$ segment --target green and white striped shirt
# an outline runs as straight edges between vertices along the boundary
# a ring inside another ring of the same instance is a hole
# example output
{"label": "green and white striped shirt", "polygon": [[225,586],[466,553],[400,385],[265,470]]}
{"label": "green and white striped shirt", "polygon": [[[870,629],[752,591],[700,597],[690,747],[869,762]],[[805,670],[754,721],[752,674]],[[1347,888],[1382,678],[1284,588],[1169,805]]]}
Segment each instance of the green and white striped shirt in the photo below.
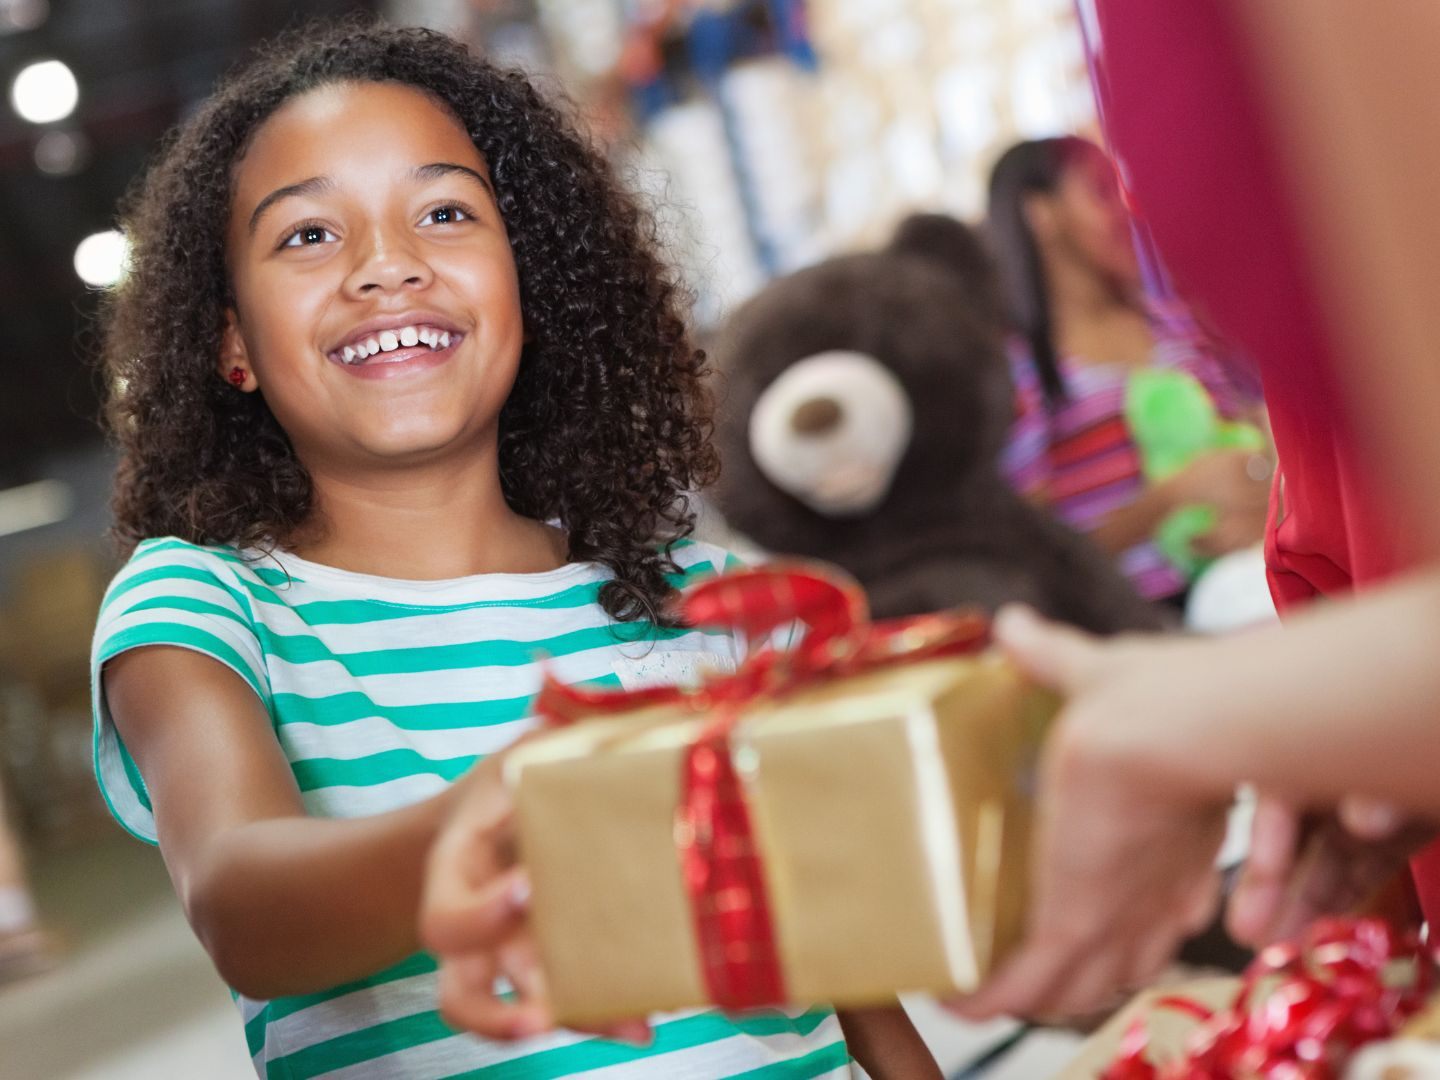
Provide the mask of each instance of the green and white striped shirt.
{"label": "green and white striped shirt", "polygon": [[[532,726],[531,701],[540,679],[539,660],[563,680],[601,686],[633,686],[686,679],[702,665],[731,666],[738,648],[730,635],[612,623],[597,601],[609,571],[585,562],[538,574],[490,574],[445,581],[404,581],[350,573],[283,554],[264,556],[166,538],[143,542],[112,584],[102,606],[93,651],[96,772],[113,815],[134,835],[154,844],[155,826],[145,785],[110,720],[99,675],[103,664],[123,651],[151,644],[183,646],[212,657],[240,675],[266,706],[309,813],[327,817],[362,816],[402,807],[440,791],[478,758],[503,748]],[[657,1016],[654,1045],[639,1049],[566,1031],[505,1045],[446,1028],[436,1009],[436,964],[420,953],[384,972],[325,992],[264,1002],[237,997],[255,1067],[263,1078],[476,1077],[527,1080],[553,1077],[788,1080],[850,1077],[849,1056],[836,1018],[829,1008],[768,1010],[736,1016],[705,1010]],[[707,544],[685,542],[675,548],[681,586],[721,569],[731,557]]]}

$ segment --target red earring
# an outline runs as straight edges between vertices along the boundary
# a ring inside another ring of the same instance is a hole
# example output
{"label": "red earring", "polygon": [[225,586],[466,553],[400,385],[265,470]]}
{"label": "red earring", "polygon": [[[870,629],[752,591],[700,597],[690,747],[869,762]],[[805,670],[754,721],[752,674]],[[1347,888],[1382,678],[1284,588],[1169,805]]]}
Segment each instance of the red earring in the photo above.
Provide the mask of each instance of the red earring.
{"label": "red earring", "polygon": [[231,369],[228,375],[228,380],[234,387],[239,388],[243,386],[247,377],[245,370],[237,365]]}

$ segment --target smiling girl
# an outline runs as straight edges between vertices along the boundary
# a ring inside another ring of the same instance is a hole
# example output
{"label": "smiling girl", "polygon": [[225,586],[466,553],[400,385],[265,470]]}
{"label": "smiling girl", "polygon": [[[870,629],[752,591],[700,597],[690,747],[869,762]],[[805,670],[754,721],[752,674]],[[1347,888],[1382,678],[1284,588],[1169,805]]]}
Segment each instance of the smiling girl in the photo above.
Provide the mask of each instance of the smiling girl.
{"label": "smiling girl", "polygon": [[[641,1048],[548,1028],[543,1016],[517,1007],[488,1040],[452,1031],[438,1014],[436,961],[419,950],[415,926],[425,859],[458,794],[486,786],[502,801],[492,757],[528,729],[540,655],[562,679],[618,686],[690,675],[701,661],[734,665],[734,641],[668,624],[658,612],[675,588],[725,565],[725,553],[686,539],[693,519],[683,497],[713,475],[702,357],[688,345],[677,293],[654,253],[648,224],[597,157],[522,77],[495,69],[440,34],[354,25],[296,33],[226,82],[173,139],[132,197],[125,222],[133,261],[106,314],[110,426],[123,451],[115,502],[117,532],[131,553],[100,613],[93,660],[97,776],[115,816],[136,836],[159,845],[192,926],[238,997],[255,1066],[265,1076],[564,1076],[600,1069],[605,1076],[848,1076],[850,1053],[830,1009],[800,1007],[732,1018],[713,1011],[654,1018],[654,1042]],[[890,1049],[924,1050],[893,1014],[884,1023]],[[529,962],[506,969],[521,1003],[536,996]],[[509,858],[504,836],[476,856]]]}

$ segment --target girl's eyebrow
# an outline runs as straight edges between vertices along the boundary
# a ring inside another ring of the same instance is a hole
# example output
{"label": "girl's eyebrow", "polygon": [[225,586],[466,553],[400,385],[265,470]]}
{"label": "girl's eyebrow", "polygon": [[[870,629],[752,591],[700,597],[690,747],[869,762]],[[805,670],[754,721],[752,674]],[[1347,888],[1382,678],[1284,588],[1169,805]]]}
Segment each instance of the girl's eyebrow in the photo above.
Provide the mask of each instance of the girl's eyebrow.
{"label": "girl's eyebrow", "polygon": [[486,190],[493,198],[495,194],[491,183],[479,172],[471,167],[451,162],[435,162],[416,167],[412,172],[416,180],[427,181],[437,179],[447,175],[461,174],[471,178]]}
{"label": "girl's eyebrow", "polygon": [[285,198],[316,194],[333,188],[334,182],[331,178],[324,176],[316,176],[276,189],[260,200],[249,220],[248,231],[253,236],[263,213],[275,203]]}

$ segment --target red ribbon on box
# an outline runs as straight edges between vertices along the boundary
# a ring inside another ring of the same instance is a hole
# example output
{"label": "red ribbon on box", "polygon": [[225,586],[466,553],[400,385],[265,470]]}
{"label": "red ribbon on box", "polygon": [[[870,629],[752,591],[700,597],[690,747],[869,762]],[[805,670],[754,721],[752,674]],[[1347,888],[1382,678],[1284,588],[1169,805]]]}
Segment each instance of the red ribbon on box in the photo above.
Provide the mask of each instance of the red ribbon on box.
{"label": "red ribbon on box", "polygon": [[[1351,1053],[1366,1043],[1394,1036],[1405,1022],[1423,1008],[1433,983],[1435,958],[1414,935],[1399,936],[1381,919],[1328,918],[1316,922],[1299,941],[1265,948],[1247,970],[1232,1004],[1216,1012],[1184,997],[1161,998],[1156,1006],[1190,1014],[1201,1021],[1181,1059],[1157,1066],[1146,1058],[1148,1037],[1143,1016],[1126,1033],[1118,1056],[1099,1080],[1229,1080],[1246,1076],[1271,1080],[1335,1080]],[[1410,977],[1400,986],[1386,978],[1386,967],[1404,960]]]}
{"label": "red ribbon on box", "polygon": [[988,619],[972,610],[871,622],[863,589],[831,567],[795,562],[779,562],[716,577],[686,592],[679,606],[679,618],[688,625],[739,631],[752,643],[765,642],[775,630],[799,622],[806,630],[798,646],[782,652],[767,644],[753,649],[734,673],[712,675],[695,687],[666,686],[627,691],[600,691],[569,686],[547,677],[536,701],[537,714],[551,727],[656,705],[669,705],[710,717],[685,754],[675,833],[696,930],[702,971],[711,1000],[725,1009],[742,1009],[785,1002],[785,992],[763,873],[741,781],[732,759],[728,736],[749,703],[775,698],[823,680],[851,676],[893,665],[980,651],[988,642]]}

